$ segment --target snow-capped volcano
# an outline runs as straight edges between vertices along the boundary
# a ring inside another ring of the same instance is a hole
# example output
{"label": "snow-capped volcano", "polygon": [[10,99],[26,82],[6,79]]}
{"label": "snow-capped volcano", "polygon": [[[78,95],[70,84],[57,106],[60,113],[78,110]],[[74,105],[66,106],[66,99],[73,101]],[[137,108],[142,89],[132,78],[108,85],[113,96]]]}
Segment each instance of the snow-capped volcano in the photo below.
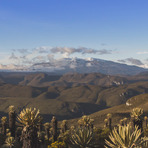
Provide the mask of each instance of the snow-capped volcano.
{"label": "snow-capped volcano", "polygon": [[94,72],[98,72],[106,74],[136,74],[141,72],[146,71],[146,69],[135,66],[132,66],[124,64],[116,63],[116,62],[99,59],[93,58],[82,59],[78,58],[62,58],[64,59],[60,59],[48,62],[35,63],[35,64],[28,66],[23,65],[23,66],[16,65],[10,64],[12,65],[0,65],[0,69],[2,70],[25,71],[29,71],[33,72],[37,71],[48,72],[53,72],[63,74],[69,72],[88,73]]}

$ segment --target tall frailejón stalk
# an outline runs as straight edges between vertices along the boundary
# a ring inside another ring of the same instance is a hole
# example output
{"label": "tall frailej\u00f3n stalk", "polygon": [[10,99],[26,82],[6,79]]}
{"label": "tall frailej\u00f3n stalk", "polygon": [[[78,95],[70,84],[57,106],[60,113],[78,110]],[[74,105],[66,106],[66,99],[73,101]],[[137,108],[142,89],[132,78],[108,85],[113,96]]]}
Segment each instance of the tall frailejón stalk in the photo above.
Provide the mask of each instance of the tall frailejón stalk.
{"label": "tall frailej\u00f3n stalk", "polygon": [[144,118],[145,124],[145,128],[147,128],[147,123],[148,117],[146,115]]}
{"label": "tall frailej\u00f3n stalk", "polygon": [[142,123],[143,125],[143,123],[141,115],[143,114],[143,109],[141,108],[133,108],[133,110],[131,112],[132,123],[133,121],[132,125],[133,123],[133,127],[138,126],[138,129],[141,129],[143,131]]}
{"label": "tall frailej\u00f3n stalk", "polygon": [[50,123],[46,122],[44,125],[45,132],[46,136],[46,138],[49,142],[50,132],[49,134],[50,127]]}
{"label": "tall frailej\u00f3n stalk", "polygon": [[5,135],[6,135],[7,122],[6,124],[7,120],[7,117],[5,116],[1,118],[2,130],[2,134]]}
{"label": "tall frailej\u00f3n stalk", "polygon": [[61,126],[61,132],[64,133],[68,130],[67,124],[67,120],[63,120]]}
{"label": "tall frailej\u00f3n stalk", "polygon": [[57,129],[57,120],[55,116],[54,115],[51,121],[52,125],[52,128],[53,132],[52,130],[53,138],[53,142],[57,141],[58,134]]}
{"label": "tall frailej\u00f3n stalk", "polygon": [[18,116],[18,121],[24,126],[22,132],[21,139],[23,143],[23,144],[22,148],[39,148],[38,137],[37,138],[38,125],[40,121],[40,119],[39,110],[36,110],[36,108],[32,109],[31,108],[27,108],[22,111],[21,112]]}
{"label": "tall frailej\u00f3n stalk", "polygon": [[14,106],[9,106],[9,127],[11,134],[12,137],[15,137],[15,130],[16,126],[15,128],[16,120],[16,114]]}
{"label": "tall frailej\u00f3n stalk", "polygon": [[112,114],[108,113],[107,116],[109,129],[112,130]]}
{"label": "tall frailej\u00f3n stalk", "polygon": [[40,133],[43,129],[43,125],[42,120],[43,122],[43,117],[40,117],[40,122],[39,120],[38,129]]}

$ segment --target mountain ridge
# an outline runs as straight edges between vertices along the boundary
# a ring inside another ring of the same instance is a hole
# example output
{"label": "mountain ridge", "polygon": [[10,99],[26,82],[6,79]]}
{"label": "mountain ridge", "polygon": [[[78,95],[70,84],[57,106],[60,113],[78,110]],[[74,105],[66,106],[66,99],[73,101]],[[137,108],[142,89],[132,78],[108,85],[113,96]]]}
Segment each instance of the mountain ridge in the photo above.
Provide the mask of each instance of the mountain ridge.
{"label": "mountain ridge", "polygon": [[77,72],[78,73],[91,73],[93,72],[107,74],[115,75],[119,74],[126,75],[134,75],[139,73],[142,72],[148,71],[148,69],[146,69],[136,66],[132,65],[128,65],[115,62],[111,61],[94,58],[85,59],[75,58],[62,58],[64,59],[55,60],[55,61],[39,63],[34,63],[36,64],[26,66],[24,65],[15,65],[11,64],[11,65],[1,65],[0,67],[1,71],[8,71],[12,72],[13,71],[32,72],[53,72],[57,74],[63,74],[72,72],[73,73]]}

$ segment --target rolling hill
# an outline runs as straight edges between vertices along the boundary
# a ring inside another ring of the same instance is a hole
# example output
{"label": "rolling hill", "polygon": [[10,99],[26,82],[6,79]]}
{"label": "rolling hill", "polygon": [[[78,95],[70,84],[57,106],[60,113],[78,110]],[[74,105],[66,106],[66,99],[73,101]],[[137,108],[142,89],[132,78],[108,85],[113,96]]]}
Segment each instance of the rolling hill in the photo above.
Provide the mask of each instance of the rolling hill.
{"label": "rolling hill", "polygon": [[[121,119],[126,118],[124,117],[128,118],[128,122],[130,122],[130,112],[131,112],[133,108],[138,107],[142,108],[144,110],[144,114],[141,116],[145,117],[143,116],[148,116],[148,93],[144,94],[143,94],[135,96],[131,98],[124,104],[116,106],[106,109],[96,112],[90,115],[89,115],[92,119],[96,119],[94,121],[94,125],[97,127],[104,127],[104,121],[106,117],[107,114],[110,113],[112,114],[112,124],[113,126],[118,124],[120,120]],[[78,120],[80,119],[78,118],[74,119],[68,120],[68,124],[70,125],[74,125],[74,126],[76,125]],[[127,104],[131,103],[130,104],[130,105]]]}
{"label": "rolling hill", "polygon": [[[62,76],[58,75],[52,75],[41,73],[18,74],[9,74],[5,75],[3,73],[1,78],[2,82],[0,86],[0,111],[6,114],[9,105],[14,105],[18,108],[18,112],[22,109],[26,107],[35,107],[41,110],[41,114],[45,117],[45,121],[50,121],[52,115],[56,115],[59,120],[66,119],[70,119],[79,117],[85,114],[91,114],[99,111],[99,113],[110,109],[115,108],[119,105],[125,104],[129,98],[139,95],[143,95],[148,93],[148,74],[141,74],[134,76],[115,76],[100,74],[99,73],[83,74],[73,73],[75,74],[66,74]],[[14,82],[16,77],[16,85]],[[6,77],[8,78],[6,84]],[[11,79],[14,79],[12,82]]]}

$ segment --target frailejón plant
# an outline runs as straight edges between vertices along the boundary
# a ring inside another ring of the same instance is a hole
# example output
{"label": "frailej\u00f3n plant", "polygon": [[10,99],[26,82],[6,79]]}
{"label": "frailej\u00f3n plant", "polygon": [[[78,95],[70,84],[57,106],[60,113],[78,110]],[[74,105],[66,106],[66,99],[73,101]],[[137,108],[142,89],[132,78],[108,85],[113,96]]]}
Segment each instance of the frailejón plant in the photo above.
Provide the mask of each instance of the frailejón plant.
{"label": "frailej\u00f3n plant", "polygon": [[138,126],[136,126],[134,132],[132,126],[128,124],[123,126],[119,125],[116,129],[116,127],[112,130],[112,134],[111,132],[109,136],[110,140],[110,141],[105,140],[107,141],[106,142],[107,146],[104,147],[109,148],[107,147],[115,148],[139,148],[137,147],[142,145],[142,143],[146,140],[141,138],[141,133],[142,135],[141,129],[138,129]]}
{"label": "frailej\u00f3n plant", "polygon": [[93,137],[93,130],[91,128],[85,127],[81,127],[83,128],[77,128],[79,129],[75,130],[71,136],[71,143],[72,143],[74,147],[81,148],[85,148],[90,147],[92,143],[91,144]]}

